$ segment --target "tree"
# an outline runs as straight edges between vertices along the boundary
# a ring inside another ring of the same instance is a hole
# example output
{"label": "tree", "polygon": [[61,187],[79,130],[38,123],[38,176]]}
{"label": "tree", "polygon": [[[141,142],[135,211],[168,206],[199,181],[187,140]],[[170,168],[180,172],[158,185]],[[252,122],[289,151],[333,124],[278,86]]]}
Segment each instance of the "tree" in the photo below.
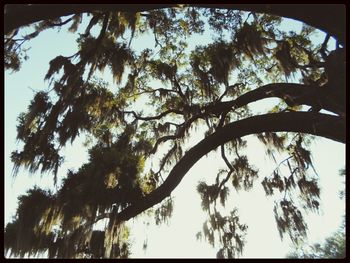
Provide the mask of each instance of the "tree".
{"label": "tree", "polygon": [[323,244],[317,243],[307,246],[304,244],[296,248],[297,249],[286,256],[289,258],[345,258],[346,253],[345,238],[345,220],[343,225],[331,236],[326,239]]}
{"label": "tree", "polygon": [[[69,25],[68,30],[77,34],[78,51],[70,56],[59,55],[51,60],[45,79],[49,82],[49,90],[37,92],[28,107],[28,111],[18,117],[17,139],[23,143],[23,149],[11,153],[15,175],[21,166],[33,173],[51,172],[56,183],[58,170],[63,161],[60,149],[83,133],[90,138],[89,161],[76,171],[69,171],[55,194],[35,187],[20,197],[16,217],[5,229],[5,249],[16,255],[48,251],[49,257],[128,257],[128,249],[126,221],[137,216],[157,204],[162,204],[154,213],[158,223],[164,221],[172,212],[171,194],[191,167],[203,156],[218,147],[227,168],[219,171],[214,184],[200,183],[197,189],[202,198],[202,207],[208,214],[208,221],[203,224],[202,236],[212,244],[222,244],[217,257],[237,257],[243,250],[246,225],[239,221],[238,212],[234,210],[222,216],[219,207],[224,206],[230,189],[228,182],[237,190],[253,188],[259,172],[240,151],[248,144],[242,137],[255,133],[273,158],[276,150],[288,153],[289,157],[279,164],[270,177],[265,177],[262,183],[267,196],[281,192],[281,201],[277,202],[274,211],[281,237],[287,233],[295,243],[305,236],[307,228],[298,199],[306,209],[317,210],[319,205],[319,190],[316,174],[308,171],[313,167],[308,146],[314,135],[345,143],[345,26],[342,6],[333,5],[337,19],[319,20],[318,10],[308,6],[306,15],[281,6],[249,5],[188,6],[180,5],[60,5],[55,8],[45,5],[7,5],[5,11],[5,69],[16,71],[27,56],[22,44],[36,37],[44,30]],[[304,24],[300,33],[284,32],[279,26],[283,18],[272,14],[298,18],[327,31],[324,42],[316,45],[309,38],[316,29]],[[279,98],[280,102],[271,106],[271,110],[262,115],[256,115],[247,104],[272,97]],[[197,45],[190,51],[188,41],[193,34],[203,34],[208,27],[214,34],[214,40],[206,45]],[[205,138],[192,148],[187,150],[185,140],[191,137],[191,130],[194,126],[204,129]],[[154,49],[135,49],[133,43],[146,32],[154,35]],[[114,94],[99,76],[105,69],[110,72],[118,89]],[[155,170],[144,165],[162,150],[166,150]],[[102,219],[108,219],[108,227],[103,231],[94,231],[93,226]],[[31,33],[19,38],[20,28],[34,22]],[[335,50],[330,50],[328,43],[332,35],[338,42]],[[82,22],[83,15],[90,20],[85,26]],[[144,105],[143,112],[136,109],[140,102]],[[282,173],[281,164],[285,164],[289,170]],[[318,113],[322,109],[331,113]],[[235,9],[252,11],[247,13]]]}

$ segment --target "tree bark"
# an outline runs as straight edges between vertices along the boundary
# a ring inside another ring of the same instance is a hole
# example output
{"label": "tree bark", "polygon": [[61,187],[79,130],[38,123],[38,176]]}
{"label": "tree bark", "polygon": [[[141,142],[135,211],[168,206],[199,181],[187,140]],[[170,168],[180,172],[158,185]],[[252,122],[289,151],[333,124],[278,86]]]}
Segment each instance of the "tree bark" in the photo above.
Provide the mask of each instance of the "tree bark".
{"label": "tree bark", "polygon": [[330,101],[327,92],[331,92],[337,88],[316,87],[302,84],[292,83],[272,83],[260,87],[244,94],[234,100],[222,102],[207,107],[206,112],[213,113],[218,115],[225,111],[229,110],[231,108],[238,108],[253,102],[267,98],[275,97],[283,99],[289,106],[300,105],[307,105],[314,108],[319,108],[344,116],[346,111],[346,105],[342,102],[342,98],[336,98],[336,96],[332,96],[336,101]]}
{"label": "tree bark", "polygon": [[[279,16],[298,20],[316,28],[320,29],[330,34],[335,37],[345,46],[346,32],[345,5],[339,4],[319,4],[315,5],[309,4],[257,4],[187,4],[191,6],[211,8],[230,9],[248,11],[260,13],[265,13]],[[91,12],[96,10],[107,11],[116,11],[139,12],[164,8],[169,8],[177,6],[176,4],[32,4],[28,5],[20,4],[9,4],[5,6],[4,23],[4,34],[7,34],[13,30],[26,25],[43,20],[80,13]]]}
{"label": "tree bark", "polygon": [[265,132],[298,132],[311,134],[328,138],[343,143],[346,141],[346,131],[345,118],[329,115],[317,113],[295,112],[290,112],[286,113],[279,113],[256,116],[241,120],[227,125],[213,134],[204,139],[188,151],[174,167],[167,178],[161,186],[156,189],[151,193],[118,214],[116,218],[116,222],[126,221],[132,218],[163,200],[170,195],[193,165],[202,157],[219,146],[233,139],[253,134]]}

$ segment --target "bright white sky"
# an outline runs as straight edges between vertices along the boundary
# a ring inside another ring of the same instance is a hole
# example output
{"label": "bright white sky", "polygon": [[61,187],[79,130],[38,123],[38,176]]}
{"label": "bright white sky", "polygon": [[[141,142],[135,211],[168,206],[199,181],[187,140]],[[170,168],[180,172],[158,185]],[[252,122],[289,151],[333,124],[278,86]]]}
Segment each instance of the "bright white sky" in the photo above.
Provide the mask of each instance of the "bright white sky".
{"label": "bright white sky", "polygon": [[[132,252],[132,257],[155,257],[181,258],[202,257],[211,258],[216,256],[217,249],[213,248],[205,241],[197,241],[195,235],[200,230],[205,219],[205,215],[200,206],[200,197],[196,190],[197,182],[204,179],[214,180],[218,169],[225,167],[219,153],[212,152],[198,162],[188,173],[172,195],[175,200],[174,211],[168,225],[155,226],[153,219],[145,219],[141,216],[130,222],[133,245]],[[14,180],[11,175],[12,165],[9,154],[21,146],[16,144],[16,120],[20,112],[24,112],[33,96],[32,89],[38,91],[47,88],[47,84],[43,80],[47,70],[49,61],[57,55],[72,55],[75,51],[75,34],[68,34],[63,30],[59,33],[55,30],[49,30],[42,33],[30,43],[29,60],[23,64],[20,72],[12,74],[5,72],[5,152],[4,156],[5,178],[5,224],[9,222],[15,213],[17,205],[17,197],[36,185],[46,188],[54,189],[51,175],[30,175],[22,169]],[[345,200],[339,200],[339,190],[343,188],[342,179],[337,171],[345,166],[345,145],[321,138],[312,144],[312,149],[314,165],[320,177],[321,195],[321,211],[319,215],[310,213],[307,217],[310,242],[319,242],[336,230],[341,221],[341,217],[345,212]],[[255,190],[247,193],[243,191],[237,193],[232,191],[226,207],[231,208],[238,207],[241,222],[249,225],[246,245],[242,257],[255,258],[280,258],[285,256],[289,250],[289,243],[287,238],[283,243],[280,239],[273,214],[273,199],[266,198],[262,187],[257,180]],[[259,180],[273,171],[275,165],[266,155],[264,150],[255,137],[249,136],[247,154],[251,163],[259,169]],[[77,168],[86,161],[87,151],[81,146],[84,138],[80,138],[71,146],[67,146],[65,150],[65,163],[59,171],[59,177],[63,178],[68,168]],[[274,102],[270,99],[255,105],[261,112]],[[208,39],[205,35],[194,39],[193,44],[201,44]],[[195,134],[189,143],[193,145],[201,139],[199,135]],[[149,242],[146,252],[142,248],[145,239]],[[287,25],[298,26],[288,19]],[[143,220],[149,221],[149,227],[145,227]],[[323,34],[319,33],[320,41],[323,41]],[[134,45],[145,45],[144,41]],[[283,156],[279,156],[278,160],[283,160]]]}

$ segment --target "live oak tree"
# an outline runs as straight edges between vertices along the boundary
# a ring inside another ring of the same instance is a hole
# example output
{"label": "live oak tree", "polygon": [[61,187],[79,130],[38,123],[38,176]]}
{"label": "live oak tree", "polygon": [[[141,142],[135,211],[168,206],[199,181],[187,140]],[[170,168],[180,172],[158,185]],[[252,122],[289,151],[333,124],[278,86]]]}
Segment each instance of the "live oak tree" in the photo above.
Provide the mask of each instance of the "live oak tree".
{"label": "live oak tree", "polygon": [[[276,162],[276,169],[261,181],[267,195],[280,195],[280,201],[275,203],[274,214],[281,237],[287,234],[294,243],[306,236],[307,226],[303,218],[304,210],[318,210],[320,190],[308,147],[317,135],[345,144],[345,26],[344,7],[340,5],[297,6],[271,5],[142,5],[6,5],[5,10],[4,61],[5,69],[18,71],[24,59],[28,59],[22,44],[38,36],[44,30],[68,26],[68,31],[77,34],[78,51],[70,56],[59,55],[51,60],[45,78],[50,88],[36,93],[25,113],[18,117],[17,139],[23,143],[23,148],[11,153],[15,175],[22,166],[31,172],[52,173],[56,183],[58,170],[64,159],[59,150],[82,134],[90,139],[89,160],[76,171],[69,171],[56,192],[33,188],[19,198],[16,218],[5,227],[5,250],[20,256],[47,251],[49,257],[69,258],[80,257],[129,257],[128,229],[124,223],[160,203],[153,213],[158,224],[164,221],[172,214],[171,193],[194,164],[203,156],[217,148],[226,166],[217,173],[214,185],[200,182],[197,189],[202,199],[202,207],[208,216],[198,237],[204,237],[211,245],[220,244],[217,257],[238,257],[243,251],[247,226],[239,220],[239,212],[235,208],[225,216],[221,212],[231,189],[248,190],[254,187],[260,172],[242,152],[247,143],[243,136],[255,134],[266,148],[266,152],[274,158],[276,151],[287,153],[289,157],[281,162]],[[272,97],[280,99],[265,114],[257,115],[251,110],[250,103]],[[284,16],[305,22],[300,32],[285,32],[280,26]],[[134,48],[134,43],[145,34],[154,34],[154,49]],[[204,129],[204,139],[190,149],[185,142],[191,138],[191,130],[196,127]],[[207,43],[189,43],[194,35],[202,34],[209,29],[214,38]],[[105,69],[112,76],[118,92],[112,92],[108,84],[100,78]],[[311,37],[317,27],[326,33],[323,43],[313,43]],[[104,219],[109,221],[104,231],[93,230],[94,225]],[[330,50],[328,43],[331,38],[336,40],[336,49]],[[162,149],[166,152],[157,163],[154,157]],[[20,29],[29,26],[32,32],[23,36]],[[281,164],[286,164],[288,172],[282,172]],[[152,168],[144,164],[153,161]]]}

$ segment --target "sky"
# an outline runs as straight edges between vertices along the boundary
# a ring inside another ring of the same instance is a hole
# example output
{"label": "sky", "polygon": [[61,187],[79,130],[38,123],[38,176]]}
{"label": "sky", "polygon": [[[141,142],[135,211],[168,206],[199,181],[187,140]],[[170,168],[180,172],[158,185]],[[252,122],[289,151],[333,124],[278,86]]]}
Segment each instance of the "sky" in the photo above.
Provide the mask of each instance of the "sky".
{"label": "sky", "polygon": [[[36,185],[46,188],[54,189],[52,177],[48,174],[39,174],[31,175],[21,169],[16,178],[11,176],[13,166],[10,160],[10,153],[14,150],[21,148],[21,144],[16,142],[16,120],[20,112],[26,111],[28,105],[34,94],[33,90],[37,91],[46,89],[48,85],[44,80],[49,61],[57,55],[69,56],[75,53],[76,48],[75,35],[62,30],[58,34],[57,30],[46,30],[29,43],[31,48],[28,52],[29,60],[23,63],[21,70],[16,73],[5,72],[5,116],[4,183],[4,223],[8,223],[14,215],[17,207],[17,197]],[[217,248],[213,248],[205,241],[197,241],[195,235],[200,230],[205,219],[205,215],[200,206],[200,197],[196,190],[197,182],[204,179],[214,180],[218,169],[225,167],[219,153],[212,152],[195,164],[172,194],[175,201],[173,215],[167,224],[156,226],[154,220],[141,217],[130,220],[132,247],[132,257],[167,258],[196,258],[200,257],[209,258],[216,256]],[[344,205],[344,200],[340,200],[338,193],[342,188],[342,179],[339,175],[339,169],[344,168],[345,162],[345,145],[322,138],[311,145],[314,165],[320,177],[321,195],[321,210],[319,214],[308,214],[306,218],[309,226],[309,239],[311,243],[321,241],[337,229],[345,212]],[[262,186],[257,182],[256,190],[248,192],[238,192],[232,191],[227,204],[229,208],[237,207],[240,217],[240,221],[248,225],[247,241],[242,258],[280,258],[286,255],[290,248],[290,243],[287,238],[281,242],[273,215],[273,199],[265,197]],[[276,166],[274,162],[266,156],[265,151],[254,136],[249,136],[246,152],[251,163],[258,168],[260,178],[270,174]],[[67,169],[72,168],[76,169],[87,160],[87,151],[82,146],[84,138],[79,137],[74,143],[64,148],[65,162],[59,170],[59,178],[63,178]],[[272,98],[251,105],[261,112],[274,102]],[[193,145],[203,138],[198,134],[192,133],[190,145]],[[193,44],[203,44],[207,36],[203,35],[196,38]],[[145,240],[147,240],[147,250],[141,249]],[[140,45],[144,46],[145,42],[136,43],[135,39],[135,46]],[[279,156],[278,160],[283,160],[283,156]]]}

